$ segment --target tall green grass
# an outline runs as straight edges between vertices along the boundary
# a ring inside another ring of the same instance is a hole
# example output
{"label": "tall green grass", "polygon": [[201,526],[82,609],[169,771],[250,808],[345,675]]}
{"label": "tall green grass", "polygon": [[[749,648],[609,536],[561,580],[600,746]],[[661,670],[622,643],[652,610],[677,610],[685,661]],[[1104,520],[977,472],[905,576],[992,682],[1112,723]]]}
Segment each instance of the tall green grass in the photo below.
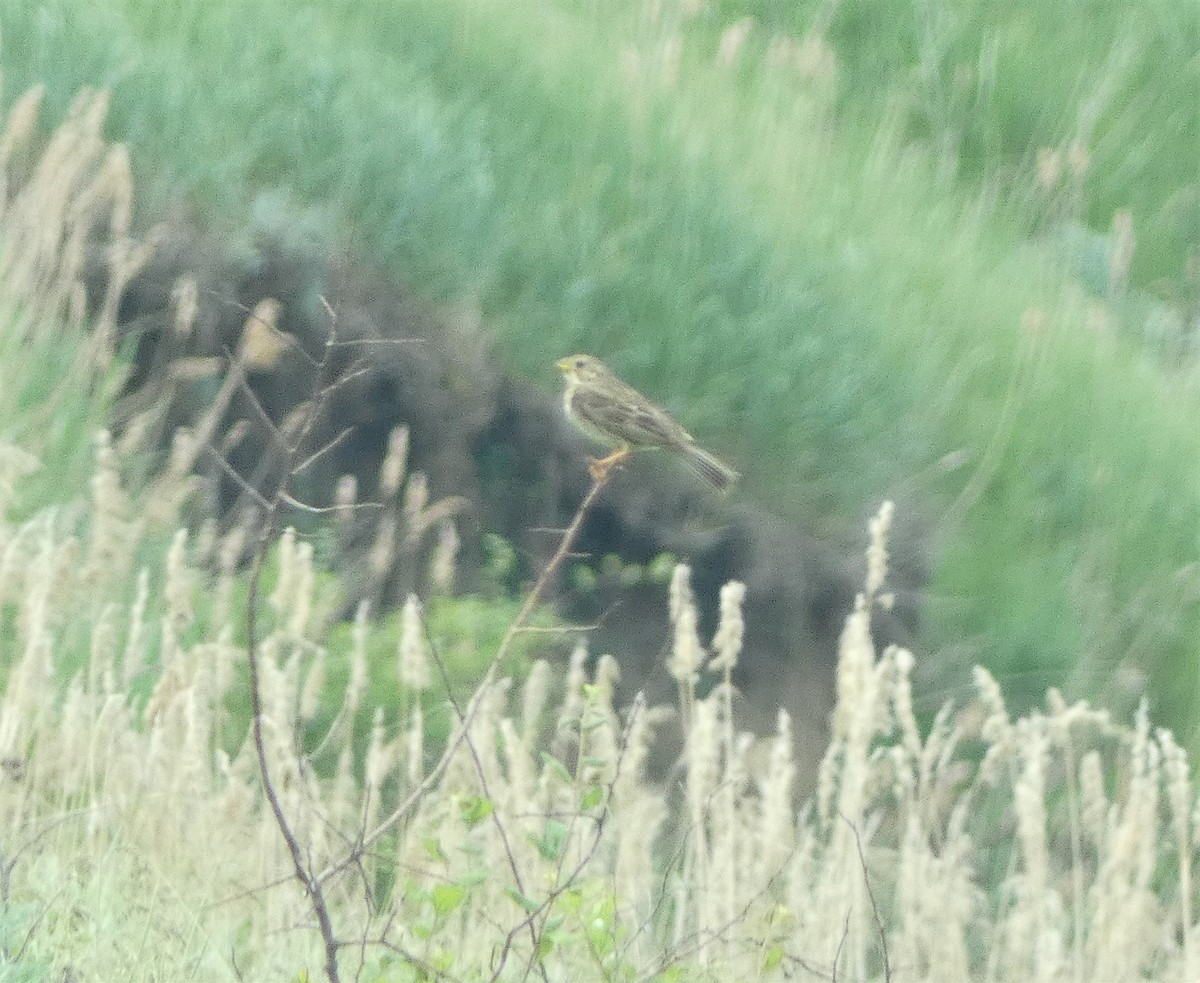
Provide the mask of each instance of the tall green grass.
{"label": "tall green grass", "polygon": [[[260,189],[283,184],[299,203],[325,206],[334,243],[351,228],[354,248],[437,299],[474,295],[513,367],[550,382],[552,359],[567,350],[594,350],[678,411],[689,427],[747,471],[746,490],[828,532],[848,538],[874,504],[891,493],[932,533],[936,564],[922,640],[931,668],[985,661],[1011,683],[1018,704],[1037,699],[1048,680],[1119,696],[1118,667],[1151,675],[1155,702],[1172,722],[1186,727],[1195,713],[1195,612],[1190,580],[1198,527],[1196,401],[1190,374],[1167,376],[1126,339],[1114,308],[1088,297],[1048,251],[1027,241],[1027,214],[988,203],[990,178],[1034,157],[1039,142],[1067,135],[1068,106],[1043,127],[1021,124],[1018,111],[1048,92],[1064,103],[1087,96],[1067,80],[1093,78],[1116,87],[1111,107],[1140,106],[1158,91],[1146,72],[1105,71],[1105,40],[1081,49],[1078,72],[1056,67],[1039,89],[1029,66],[998,79],[989,101],[937,126],[957,126],[970,166],[946,170],[943,143],[913,143],[913,112],[871,112],[921,92],[903,68],[916,58],[901,23],[867,32],[868,7],[845,4],[829,29],[834,74],[816,78],[770,60],[769,37],[805,14],[758,8],[759,32],[727,66],[713,52],[736,11],[718,5],[689,21],[682,8],[470,1],[262,6],[251,23],[235,5],[15,3],[0,15],[5,66],[15,84],[44,77],[60,107],[79,83],[113,87],[112,132],[134,146],[149,213],[181,193],[219,220],[239,218]],[[958,14],[935,66],[943,85],[957,60],[998,37],[1012,59],[1023,38],[1057,66],[1069,61],[1035,9],[1011,6],[1011,18],[993,23],[978,7]],[[1135,204],[1132,182],[1121,195],[1121,147],[1139,153],[1121,108],[1092,173],[1108,180],[1109,198]],[[1183,58],[1176,38],[1159,21],[1127,35],[1138,64]],[[1114,46],[1125,21],[1113,17],[1106,36]],[[1108,209],[1101,195],[1084,217]]]}
{"label": "tall green grass", "polygon": [[[669,670],[677,681],[684,747],[674,783],[647,782],[644,768],[669,708],[614,707],[615,660],[576,649],[565,667],[537,661],[521,683],[488,670],[474,695],[434,722],[424,708],[454,701],[456,686],[430,663],[438,648],[458,661],[498,650],[494,617],[469,604],[441,628],[413,597],[391,625],[360,615],[351,629],[328,624],[330,581],[311,542],[288,532],[279,537],[258,623],[264,753],[302,865],[319,877],[336,951],[315,930],[312,898],[297,884],[238,705],[245,701],[244,593],[234,530],[222,545],[208,528],[176,530],[189,476],[167,472],[150,493],[121,476],[131,451],[101,436],[85,481],[67,480],[86,433],[62,434],[47,420],[45,400],[78,402],[102,418],[113,359],[106,316],[83,331],[76,232],[95,232],[117,283],[130,266],[123,154],[97,137],[103,100],[85,99],[50,143],[32,181],[6,185],[0,200],[0,317],[6,382],[19,395],[40,384],[44,398],[0,399],[0,976],[24,980],[310,978],[331,964],[345,977],[406,981],[440,979],[770,980],[803,978],[992,979],[1196,978],[1195,797],[1186,751],[1141,708],[1132,726],[1050,691],[1045,712],[1012,715],[993,676],[977,668],[966,705],[946,705],[927,729],[913,712],[913,653],[873,645],[870,613],[887,603],[891,504],[871,522],[865,584],[840,640],[832,734],[811,801],[796,809],[797,750],[787,712],[761,742],[739,731],[732,678],[743,650],[745,584],[724,584],[716,635],[702,638],[686,565],[671,575]],[[24,508],[37,457],[62,480]],[[34,367],[56,344],[73,356]],[[398,494],[403,465],[388,464]]]}
{"label": "tall green grass", "polygon": [[785,4],[746,0],[722,0],[705,6],[689,27],[715,50],[722,32],[740,17],[754,17],[758,45],[775,32],[802,38],[816,30],[836,58],[838,108],[845,118],[873,127],[887,119],[907,136],[935,148],[941,167],[968,184],[996,184],[1031,207],[1024,215],[1035,228],[1043,217],[1034,206],[1042,203],[1029,186],[1039,150],[1082,144],[1088,159],[1077,216],[1095,230],[1107,230],[1116,209],[1129,208],[1140,234],[1130,274],[1135,283],[1166,289],[1184,285],[1187,258],[1200,244],[1200,184],[1194,164],[1194,149],[1200,141],[1200,118],[1186,110],[1200,90],[1200,11],[1193,3],[1159,2],[1132,6],[1087,0],[1041,3],[1018,0],[966,0],[952,5],[922,2],[887,8],[867,0],[806,0]]}

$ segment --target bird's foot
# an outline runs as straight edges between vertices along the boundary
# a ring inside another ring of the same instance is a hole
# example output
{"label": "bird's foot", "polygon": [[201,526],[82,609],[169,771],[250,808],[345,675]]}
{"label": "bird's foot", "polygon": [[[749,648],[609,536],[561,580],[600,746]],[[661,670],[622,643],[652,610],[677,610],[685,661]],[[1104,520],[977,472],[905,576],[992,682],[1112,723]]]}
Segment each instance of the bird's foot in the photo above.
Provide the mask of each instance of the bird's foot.
{"label": "bird's foot", "polygon": [[606,481],[613,468],[618,466],[631,456],[631,450],[628,446],[624,446],[602,458],[593,459],[589,460],[589,472],[594,482]]}

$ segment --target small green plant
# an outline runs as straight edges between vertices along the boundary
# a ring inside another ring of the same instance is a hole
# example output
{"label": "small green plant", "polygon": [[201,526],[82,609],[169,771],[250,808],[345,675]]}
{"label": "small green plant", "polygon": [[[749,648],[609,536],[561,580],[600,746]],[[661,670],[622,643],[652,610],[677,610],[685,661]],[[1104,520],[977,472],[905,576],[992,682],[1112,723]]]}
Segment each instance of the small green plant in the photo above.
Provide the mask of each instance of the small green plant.
{"label": "small green plant", "polygon": [[606,554],[596,563],[579,562],[572,564],[569,571],[570,581],[573,587],[581,592],[592,593],[607,588],[631,588],[644,585],[664,587],[668,584],[677,561],[671,554],[663,552],[659,554],[647,563],[643,564],[628,562],[613,554]]}

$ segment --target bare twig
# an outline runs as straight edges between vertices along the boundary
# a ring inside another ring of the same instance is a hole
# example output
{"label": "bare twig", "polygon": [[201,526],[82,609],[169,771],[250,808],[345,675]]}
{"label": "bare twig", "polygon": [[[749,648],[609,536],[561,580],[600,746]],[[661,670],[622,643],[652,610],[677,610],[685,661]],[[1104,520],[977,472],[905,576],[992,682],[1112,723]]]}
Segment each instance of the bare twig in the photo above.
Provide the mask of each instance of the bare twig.
{"label": "bare twig", "polygon": [[[259,599],[263,570],[284,501],[285,486],[293,472],[287,466],[263,518],[249,577],[246,607],[247,654],[250,679],[250,695],[253,720],[253,740],[265,797],[292,860],[295,878],[301,883],[316,915],[325,949],[325,972],[330,983],[339,983],[340,976],[337,958],[339,948],[320,878],[314,875],[304,857],[299,841],[283,808],[272,779],[263,730],[263,701],[257,637]],[[307,418],[301,427],[297,442],[288,449],[288,466],[294,462],[297,449],[310,429],[319,411],[319,403],[310,403]],[[321,373],[329,362],[329,344],[320,365]],[[335,326],[330,328],[330,344],[334,337]],[[243,390],[249,392],[251,388],[243,382]]]}
{"label": "bare twig", "polygon": [[[490,816],[500,838],[517,889],[523,897],[527,897],[527,891],[508,834],[497,809],[493,807]],[[429,634],[427,623],[421,622],[433,658],[441,676],[446,694],[457,716],[461,719],[465,716],[453,693],[450,678],[435,641]],[[495,799],[491,791],[484,766],[470,734],[465,733],[464,742],[471,755],[483,794],[488,800],[494,803]],[[531,919],[524,920],[528,925],[532,950],[536,953],[538,946],[537,934]],[[508,941],[500,959],[500,967],[502,968],[507,955]],[[544,967],[541,974],[548,981]]]}
{"label": "bare twig", "polygon": [[843,819],[850,827],[853,833],[868,895],[871,904],[873,916],[879,936],[881,945],[885,983],[891,983],[891,970],[886,933],[871,884],[858,827],[843,815]]}
{"label": "bare twig", "polygon": [[57,827],[73,819],[95,812],[95,806],[68,811],[60,815],[35,832],[9,854],[0,853],[0,904],[6,904],[10,901],[11,876],[22,854]]}
{"label": "bare twig", "polygon": [[490,683],[498,666],[504,658],[514,638],[522,629],[534,609],[541,600],[547,586],[570,551],[584,520],[594,501],[607,483],[610,472],[598,473],[564,534],[557,549],[543,570],[502,640],[485,677],[485,686]]}
{"label": "bare twig", "polygon": [[843,930],[834,957],[832,972],[831,983],[837,983],[839,966],[842,952],[849,933],[849,925],[851,912],[848,907],[844,921]]}
{"label": "bare twig", "polygon": [[330,452],[342,443],[353,431],[352,426],[343,429],[340,433],[304,460],[295,465],[292,474],[302,473],[323,456]]}
{"label": "bare twig", "polygon": [[[564,534],[559,546],[546,565],[501,641],[480,685],[471,700],[454,735],[448,743],[437,763],[423,781],[383,820],[363,838],[362,848],[367,849],[409,813],[440,780],[458,748],[464,742],[484,697],[494,681],[497,668],[503,661],[514,639],[521,631],[536,606],[542,599],[547,587],[564,560],[568,556],[588,511],[608,481],[608,474],[601,474],[593,482]],[[317,880],[322,883],[339,872],[354,860],[347,857],[322,871]]]}
{"label": "bare twig", "polygon": [[265,512],[270,512],[272,503],[245,479],[225,458],[218,450],[210,444],[206,447],[211,456],[218,464],[226,474],[241,490],[243,494],[250,498]]}
{"label": "bare twig", "polygon": [[664,972],[671,966],[679,963],[697,953],[711,941],[725,938],[727,932],[740,923],[745,921],[754,905],[769,893],[790,864],[795,852],[793,847],[761,889],[749,898],[739,911],[718,927],[701,932],[692,933],[694,940],[688,948],[674,950],[658,964],[652,975],[656,976]]}
{"label": "bare twig", "polygon": [[[606,782],[607,794],[603,800],[603,807],[597,817],[586,817],[594,820],[593,840],[567,876],[563,878],[563,868],[566,858],[565,844],[570,841],[570,828],[564,840],[564,847],[559,856],[553,888],[539,905],[507,933],[501,956],[493,972],[492,983],[498,979],[513,940],[525,925],[529,925],[532,931],[534,920],[550,909],[558,898],[573,886],[594,857],[606,829],[616,783],[620,778],[632,728],[638,712],[644,709],[644,701],[640,693],[637,702],[623,733],[612,777]],[[526,969],[527,976],[538,955],[538,944],[532,947]],[[581,816],[576,812],[571,815],[570,827]],[[537,966],[545,978],[547,973],[540,961]],[[539,941],[535,934],[535,942]]]}
{"label": "bare twig", "polygon": [[[280,469],[269,493],[259,491],[257,476],[243,477],[209,441],[206,447],[224,471],[261,514],[261,524],[254,548],[247,593],[247,638],[253,741],[265,798],[291,858],[294,879],[300,881],[315,915],[325,947],[325,974],[332,983],[339,982],[338,951],[345,946],[357,946],[361,960],[369,937],[343,942],[337,940],[323,886],[331,876],[355,866],[367,884],[361,861],[373,844],[423,799],[439,780],[464,741],[472,757],[485,795],[491,797],[483,761],[471,738],[472,725],[518,635],[523,629],[567,557],[589,510],[607,482],[609,470],[594,470],[592,483],[560,541],[506,631],[478,688],[466,708],[460,707],[451,695],[447,670],[433,648],[460,725],[433,770],[395,810],[372,830],[361,829],[342,860],[316,874],[284,809],[273,779],[264,733],[264,700],[258,638],[258,611],[267,556],[285,507],[312,512],[326,511],[295,500],[287,486],[301,472],[345,441],[348,429],[304,457],[300,454],[333,392],[366,370],[353,371],[330,383],[325,382],[337,346],[336,322],[330,309],[332,325],[319,362],[295,345],[315,368],[314,396],[283,422],[276,423],[253,390],[232,353],[227,353],[236,382],[268,435]],[[539,945],[537,919],[565,888],[562,883],[509,933],[498,962],[501,972],[516,933],[528,930],[532,946],[528,971],[536,964],[547,982],[546,970],[537,960]],[[515,851],[501,817],[493,810],[492,818],[505,850],[517,890],[527,893]],[[604,827],[604,815],[597,819],[593,842],[565,884],[577,878],[600,842]],[[379,944],[388,944],[385,933]]]}

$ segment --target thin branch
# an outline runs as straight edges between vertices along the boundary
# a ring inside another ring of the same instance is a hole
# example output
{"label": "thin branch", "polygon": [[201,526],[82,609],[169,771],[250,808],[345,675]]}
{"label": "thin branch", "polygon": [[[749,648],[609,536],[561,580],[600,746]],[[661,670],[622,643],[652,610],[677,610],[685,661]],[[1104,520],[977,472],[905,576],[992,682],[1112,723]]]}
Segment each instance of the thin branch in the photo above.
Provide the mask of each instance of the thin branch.
{"label": "thin branch", "polygon": [[769,893],[792,861],[795,851],[793,847],[761,889],[749,898],[740,910],[717,928],[692,933],[690,948],[673,950],[666,959],[661,960],[653,975],[664,973],[670,966],[679,963],[695,954],[712,941],[725,939],[726,933],[747,918],[752,907]]}
{"label": "thin branch", "polygon": [[514,638],[522,629],[534,609],[541,600],[547,586],[570,551],[588,511],[607,482],[610,472],[604,471],[595,478],[566,531],[556,551],[548,562],[502,640],[485,677],[485,685],[490,684],[496,669],[505,656]]}
{"label": "thin branch", "polygon": [[850,908],[847,908],[843,929],[835,954],[833,963],[832,972],[831,983],[837,983],[838,971],[842,952],[849,933],[849,926],[851,914]]}
{"label": "thin branch", "polygon": [[[483,764],[473,740],[468,731],[463,739],[471,755],[484,797],[493,804],[490,816],[500,838],[517,889],[524,898],[528,896],[516,857],[507,832],[496,807]],[[435,641],[429,634],[427,622],[421,621],[432,656],[441,676],[446,695],[456,714],[462,719],[464,715],[453,693],[450,678]],[[526,920],[529,929],[532,952],[537,952],[539,940],[531,918]],[[499,964],[502,968],[508,950],[507,943]],[[541,974],[548,981],[544,967]]]}
{"label": "thin branch", "polygon": [[212,457],[232,481],[239,486],[243,494],[251,498],[265,512],[270,512],[272,503],[266,498],[241,475],[225,458],[216,448],[209,443],[206,448]]}
{"label": "thin branch", "polygon": [[[342,513],[347,508],[343,505],[321,506],[315,506],[304,502],[285,492],[281,492],[279,496],[283,504],[310,515],[326,515]],[[379,510],[386,507],[381,503],[375,502],[359,502],[350,507],[354,510]]]}
{"label": "thin branch", "polygon": [[[371,366],[363,364],[352,370],[348,370],[322,389],[317,392],[316,397],[319,403],[326,403],[331,396],[344,386],[361,377],[368,375],[371,370]],[[331,350],[335,346],[330,346]]]}
{"label": "thin branch", "polygon": [[891,969],[886,934],[871,884],[858,827],[843,815],[843,819],[850,827],[853,833],[868,895],[881,944],[885,983],[891,983]]}
{"label": "thin branch", "polygon": [[[466,713],[437,763],[423,781],[392,812],[364,837],[363,848],[369,847],[407,815],[440,780],[458,748],[462,744],[486,693],[494,681],[496,670],[506,655],[515,637],[521,630],[544,593],[551,579],[568,554],[589,509],[608,481],[608,474],[601,474],[593,483],[580,505],[558,548],[549,561],[503,638],[481,684],[469,703]],[[325,869],[316,879],[322,883],[343,869],[352,859],[348,857]]]}
{"label": "thin branch", "polygon": [[[296,879],[301,883],[316,915],[325,949],[325,973],[330,983],[340,983],[340,974],[337,960],[338,944],[320,879],[314,876],[303,855],[299,841],[284,811],[272,779],[263,729],[263,700],[257,639],[259,598],[262,578],[270,543],[274,535],[283,501],[283,489],[292,472],[285,469],[285,475],[263,518],[249,578],[246,606],[247,653],[250,679],[250,695],[253,718],[253,740],[265,797],[291,858]],[[310,404],[308,421],[301,431],[305,433],[319,410],[319,404]],[[322,371],[328,363],[328,345],[321,365]]]}
{"label": "thin branch", "polygon": [[354,428],[348,426],[337,435],[303,461],[296,465],[293,471],[293,475],[301,473],[326,454],[330,452],[338,446],[352,433]]}
{"label": "thin branch", "polygon": [[283,435],[278,425],[272,418],[259,399],[244,372],[241,359],[226,347],[223,352],[237,373],[236,386],[249,401],[252,407],[260,418],[260,421],[278,444],[287,447]]}

